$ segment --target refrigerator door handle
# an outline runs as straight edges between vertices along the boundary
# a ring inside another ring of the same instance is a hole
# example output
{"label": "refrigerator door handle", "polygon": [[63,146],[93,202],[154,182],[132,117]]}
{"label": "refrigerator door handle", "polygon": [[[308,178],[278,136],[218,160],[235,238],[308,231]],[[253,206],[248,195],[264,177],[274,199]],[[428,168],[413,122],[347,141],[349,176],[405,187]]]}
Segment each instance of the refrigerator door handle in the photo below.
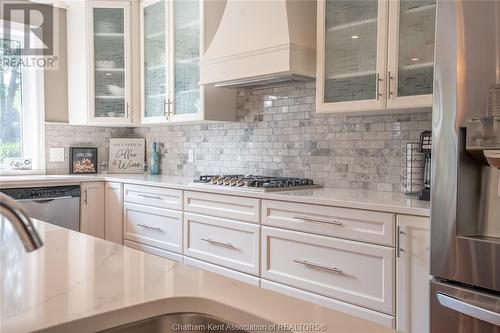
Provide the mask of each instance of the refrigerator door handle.
{"label": "refrigerator door handle", "polygon": [[443,306],[477,319],[495,325],[500,326],[500,313],[495,312],[478,306],[467,302],[455,297],[450,296],[444,293],[437,292],[437,296],[439,303]]}

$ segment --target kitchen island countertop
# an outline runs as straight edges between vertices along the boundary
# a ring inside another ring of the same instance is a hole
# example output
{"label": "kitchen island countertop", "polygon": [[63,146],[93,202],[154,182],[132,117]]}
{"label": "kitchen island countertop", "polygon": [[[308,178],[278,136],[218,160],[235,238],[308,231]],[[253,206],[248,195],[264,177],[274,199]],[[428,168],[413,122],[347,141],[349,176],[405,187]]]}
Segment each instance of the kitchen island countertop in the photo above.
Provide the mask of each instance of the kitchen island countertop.
{"label": "kitchen island countertop", "polygon": [[[55,333],[64,332],[93,332],[164,314],[184,312],[195,312],[208,314],[236,324],[265,324],[270,322],[290,325],[319,324],[320,331],[345,333],[354,332],[388,333],[394,330],[330,309],[256,287],[215,274],[180,264],[149,254],[36,220],[35,225],[45,243],[43,247],[31,253],[26,253],[10,224],[2,218],[0,222],[0,301],[0,332],[6,333],[40,331]],[[297,332],[306,331],[295,325]]]}

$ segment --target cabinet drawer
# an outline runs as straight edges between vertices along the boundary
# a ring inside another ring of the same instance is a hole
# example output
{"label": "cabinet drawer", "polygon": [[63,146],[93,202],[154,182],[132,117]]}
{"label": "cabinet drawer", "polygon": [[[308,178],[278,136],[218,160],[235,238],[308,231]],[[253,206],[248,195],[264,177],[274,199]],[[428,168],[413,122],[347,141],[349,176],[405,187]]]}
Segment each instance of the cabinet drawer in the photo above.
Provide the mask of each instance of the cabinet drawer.
{"label": "cabinet drawer", "polygon": [[391,213],[378,212],[334,207],[277,201],[263,200],[262,204],[263,224],[265,225],[337,237],[390,246],[394,245],[394,232],[395,216]]}
{"label": "cabinet drawer", "polygon": [[[395,328],[395,316],[389,315],[345,302],[313,293],[274,282],[268,280],[262,279],[260,283],[262,288],[270,290],[307,301],[313,303],[332,309],[336,311],[340,311],[366,320],[371,321],[389,328]],[[367,326],[362,332],[371,332]]]}
{"label": "cabinet drawer", "polygon": [[259,274],[260,262],[260,227],[257,225],[239,222],[196,214],[184,213],[184,254],[188,256],[247,273],[257,275]]}
{"label": "cabinet drawer", "polygon": [[394,314],[394,249],[380,246],[321,236],[307,234],[299,232],[262,227],[263,246],[262,261],[263,262],[262,277],[277,282],[283,283],[298,288],[389,314]]}
{"label": "cabinet drawer", "polygon": [[178,253],[182,253],[182,213],[176,211],[128,203],[124,204],[124,238],[133,241],[157,247],[158,248]]}
{"label": "cabinet drawer", "polygon": [[125,184],[124,189],[124,201],[127,202],[163,208],[178,210],[182,210],[182,191],[178,190],[163,188],[137,185]]}
{"label": "cabinet drawer", "polygon": [[259,199],[241,197],[215,194],[198,192],[186,192],[184,194],[184,210],[187,212],[196,213],[248,222],[256,223],[260,223],[259,204]]}
{"label": "cabinet drawer", "polygon": [[124,243],[125,246],[148,253],[168,259],[176,262],[181,263],[183,262],[183,257],[182,255],[171,252],[153,247],[148,245],[143,244],[125,240]]}
{"label": "cabinet drawer", "polygon": [[186,256],[184,259],[184,264],[221,275],[249,284],[256,286],[260,286],[260,278],[247,274],[216,265],[202,261],[191,258]]}

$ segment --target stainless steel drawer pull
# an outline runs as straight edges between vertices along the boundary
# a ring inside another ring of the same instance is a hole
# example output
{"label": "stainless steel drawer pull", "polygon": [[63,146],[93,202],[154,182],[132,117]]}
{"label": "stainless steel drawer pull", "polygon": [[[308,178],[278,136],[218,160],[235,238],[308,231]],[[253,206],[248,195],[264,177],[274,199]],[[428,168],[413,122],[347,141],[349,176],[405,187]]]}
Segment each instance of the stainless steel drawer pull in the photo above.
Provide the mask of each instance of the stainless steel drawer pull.
{"label": "stainless steel drawer pull", "polygon": [[315,222],[320,223],[333,225],[337,226],[341,226],[344,224],[340,221],[334,220],[329,220],[317,218],[314,218],[306,216],[294,216],[294,219],[297,219],[305,221]]}
{"label": "stainless steel drawer pull", "polygon": [[163,229],[158,227],[155,227],[143,224],[137,224],[137,225],[146,229],[152,230],[160,232],[163,232]]}
{"label": "stainless steel drawer pull", "polygon": [[326,271],[338,274],[344,274],[342,270],[336,267],[330,267],[322,265],[309,262],[309,261],[297,259],[294,259],[293,262],[297,263],[302,264],[309,267]]}
{"label": "stainless steel drawer pull", "polygon": [[235,247],[231,243],[227,242],[223,242],[214,240],[210,238],[201,238],[201,240],[205,241],[212,244],[221,246],[234,249]]}
{"label": "stainless steel drawer pull", "polygon": [[150,195],[142,194],[138,194],[138,196],[146,198],[161,200],[161,197],[159,196]]}

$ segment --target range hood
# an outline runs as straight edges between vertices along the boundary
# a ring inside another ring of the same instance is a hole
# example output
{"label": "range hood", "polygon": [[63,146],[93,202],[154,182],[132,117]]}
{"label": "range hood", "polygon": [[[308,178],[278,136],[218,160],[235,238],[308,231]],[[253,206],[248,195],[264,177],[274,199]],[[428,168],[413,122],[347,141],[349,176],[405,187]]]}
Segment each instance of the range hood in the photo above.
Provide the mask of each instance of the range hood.
{"label": "range hood", "polygon": [[222,0],[220,1],[207,1],[205,7],[205,14],[207,19],[205,28],[207,32],[204,38],[204,51],[200,64],[200,84],[231,87],[252,86],[291,80],[304,80],[315,77],[316,65],[315,57],[316,37],[316,0],[273,0],[269,1],[249,0]]}

